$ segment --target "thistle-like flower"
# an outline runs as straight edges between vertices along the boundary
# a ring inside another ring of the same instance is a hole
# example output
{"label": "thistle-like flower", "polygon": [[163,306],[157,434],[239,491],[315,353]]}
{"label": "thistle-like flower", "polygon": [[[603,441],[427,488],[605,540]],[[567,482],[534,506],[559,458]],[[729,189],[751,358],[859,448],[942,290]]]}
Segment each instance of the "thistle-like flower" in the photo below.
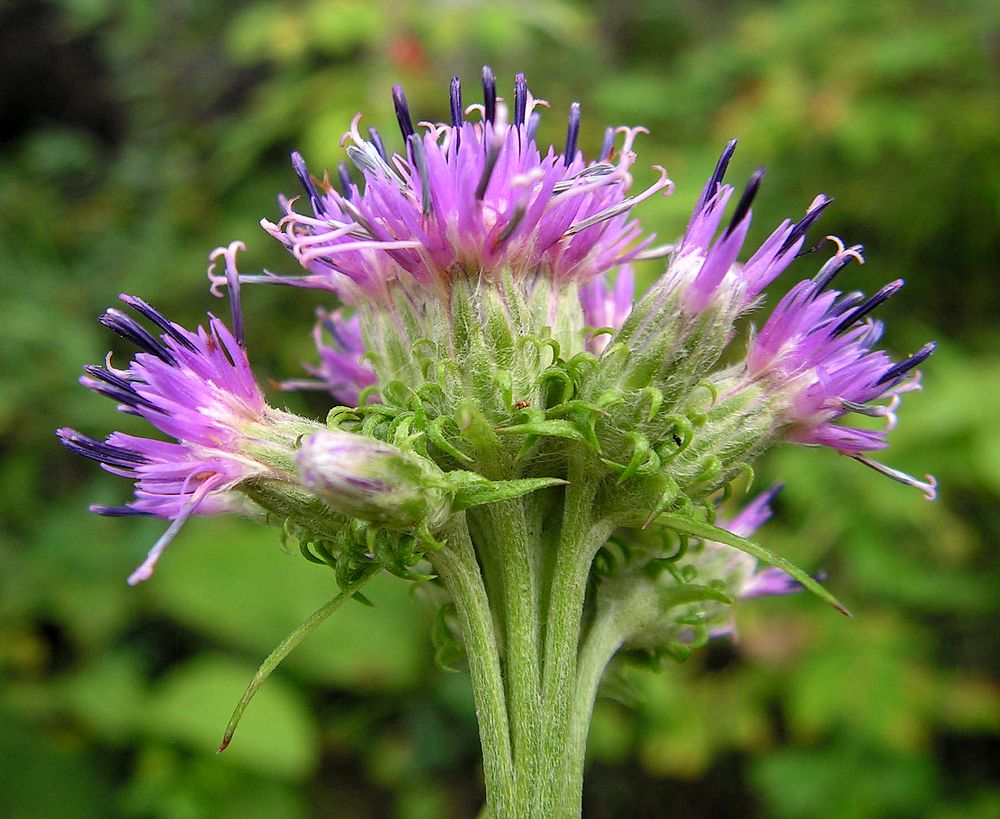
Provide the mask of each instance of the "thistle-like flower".
{"label": "thistle-like flower", "polygon": [[[151,549],[144,563],[127,579],[131,585],[149,579],[160,556],[190,516],[224,513],[259,514],[263,511],[234,488],[253,478],[266,477],[292,481],[291,447],[296,436],[316,426],[268,407],[250,368],[243,342],[238,288],[233,277],[233,330],[210,314],[208,329],[185,330],[137,297],[122,294],[121,301],[160,330],[159,337],[124,312],[109,307],[100,322],[140,348],[125,370],[114,367],[109,356],[104,366],[88,365],[80,382],[97,393],[113,399],[123,413],[140,416],[175,441],[165,441],[115,432],[102,442],[66,427],[57,431],[60,441],[70,450],[99,463],[106,471],[135,481],[135,499],[121,507],[92,506],[92,511],[105,515],[149,515],[169,519],[173,523]],[[234,246],[225,251],[231,272]]]}
{"label": "thistle-like flower", "polygon": [[[753,556],[727,545],[705,539],[692,553],[689,562],[697,571],[699,582],[718,585],[734,600],[793,593],[802,590],[802,585],[783,570],[772,566],[764,566]],[[782,488],[778,485],[759,495],[731,518],[718,518],[716,525],[742,538],[748,538],[772,516],[772,503]],[[709,603],[705,617],[711,638],[736,633],[731,606]]]}
{"label": "thistle-like flower", "polygon": [[[920,489],[932,500],[937,486],[932,475],[921,481],[870,459],[865,453],[887,447],[886,433],[895,426],[900,394],[919,388],[919,375],[914,372],[934,351],[936,344],[928,343],[914,354],[895,364],[885,351],[873,349],[883,330],[881,322],[869,320],[870,313],[904,286],[901,280],[891,282],[867,299],[859,292],[846,293],[826,289],[833,279],[851,260],[863,262],[860,245],[848,248],[836,239],[837,251],[813,279],[799,282],[780,302],[751,343],[746,357],[745,382],[765,382],[780,399],[781,407],[779,419],[788,440],[809,445],[823,445],[854,458],[893,479]],[[850,413],[885,419],[885,428],[878,431],[834,423]]]}
{"label": "thistle-like flower", "polygon": [[613,285],[609,284],[607,276],[603,274],[593,279],[580,289],[580,298],[585,323],[594,329],[588,340],[588,348],[595,353],[600,354],[610,341],[612,334],[606,331],[620,329],[632,309],[635,286],[635,276],[633,266],[624,263],[619,269]]}
{"label": "thistle-like flower", "polygon": [[[403,92],[398,85],[392,90],[396,114],[405,147],[403,154],[389,154],[380,135],[373,128],[363,137],[357,116],[344,138],[348,154],[364,181],[356,186],[346,166],[340,165],[340,191],[326,177],[317,184],[299,154],[293,154],[293,165],[306,192],[311,213],[297,212],[294,200],[284,201],[285,216],[279,223],[261,222],[267,231],[288,247],[308,272],[306,276],[262,279],[328,289],[352,304],[373,298],[391,306],[394,287],[422,300],[429,292],[445,298],[453,278],[464,276],[497,280],[503,275],[530,279],[540,273],[553,281],[582,283],[637,257],[649,240],[637,242],[642,230],[627,214],[634,205],[660,191],[670,191],[671,183],[661,168],[659,180],[637,196],[627,197],[635,155],[632,145],[641,128],[608,129],[598,160],[587,163],[577,146],[581,108],[576,102],[570,108],[566,142],[561,152],[552,147],[543,153],[535,141],[541,102],[530,95],[524,75],[516,76],[512,111],[498,98],[494,76],[489,68],[483,70],[484,103],[464,108],[460,80],[451,80],[451,123],[418,123],[425,133],[417,133]],[[466,121],[467,113],[478,113],[479,122]]]}
{"label": "thistle-like flower", "polygon": [[376,378],[371,368],[364,359],[366,351],[361,333],[360,319],[357,313],[347,318],[341,310],[329,311],[319,309],[313,332],[313,338],[319,357],[319,365],[305,365],[305,369],[312,375],[314,379],[290,379],[280,383],[283,390],[321,390],[329,392],[336,400],[355,407],[364,389],[374,386]]}

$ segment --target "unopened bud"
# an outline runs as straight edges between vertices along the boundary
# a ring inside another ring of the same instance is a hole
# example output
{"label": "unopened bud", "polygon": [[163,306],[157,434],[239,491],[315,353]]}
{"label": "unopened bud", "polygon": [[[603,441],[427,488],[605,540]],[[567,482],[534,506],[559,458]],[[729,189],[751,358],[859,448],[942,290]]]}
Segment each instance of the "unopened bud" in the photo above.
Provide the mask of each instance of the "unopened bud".
{"label": "unopened bud", "polygon": [[444,522],[449,509],[448,494],[440,470],[430,461],[392,445],[350,432],[327,430],[315,433],[304,439],[295,457],[303,485],[339,513],[397,530],[415,529],[426,523],[432,530]]}

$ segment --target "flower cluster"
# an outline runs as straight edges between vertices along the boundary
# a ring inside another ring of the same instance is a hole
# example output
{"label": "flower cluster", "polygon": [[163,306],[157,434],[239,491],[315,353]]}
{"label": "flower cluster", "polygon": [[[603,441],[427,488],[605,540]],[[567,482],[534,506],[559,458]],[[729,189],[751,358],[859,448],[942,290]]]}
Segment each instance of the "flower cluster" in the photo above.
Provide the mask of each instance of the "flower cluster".
{"label": "flower cluster", "polygon": [[[498,96],[494,74],[485,68],[482,102],[465,107],[458,77],[450,83],[450,122],[414,124],[402,89],[392,91],[403,151],[391,154],[374,128],[362,136],[359,114],[342,141],[355,171],[341,163],[336,183],[311,175],[299,153],[291,157],[306,197],[282,200],[283,218],[261,223],[305,269],[298,275],[239,275],[235,244],[214,251],[208,277],[217,296],[227,287],[233,307],[232,330],[212,315],[207,327],[188,332],[134,296],[121,297],[149,326],[111,308],[101,321],[140,348],[127,367],[88,366],[82,383],[153,425],[171,441],[114,433],[102,442],[66,428],[57,433],[68,448],[135,482],[135,499],[123,506],[94,508],[103,515],[148,514],[173,521],[128,582],[147,579],[163,550],[191,515],[235,511],[278,525],[310,561],[333,568],[343,593],[283,644],[254,686],[296,642],[379,570],[432,585],[441,610],[435,635],[440,657],[467,655],[480,715],[491,816],[570,815],[578,808],[587,722],[605,666],[623,646],[681,658],[708,637],[733,633],[732,601],[806,588],[844,610],[813,576],[748,538],[771,514],[772,489],[727,521],[714,513],[765,450],[783,441],[830,448],[934,498],[934,478],[916,479],[870,458],[886,447],[901,394],[919,387],[918,367],[935,351],[932,343],[899,362],[877,347],[883,328],[870,314],[903,285],[894,281],[871,296],[830,289],[835,277],[862,252],[831,237],[836,251],[814,276],[794,284],[744,346],[734,344],[743,318],[764,302],[766,289],[814,244],[806,237],[832,200],[818,195],[798,220],[784,219],[751,254],[743,251],[764,172],[756,170],[739,197],[724,178],[737,143],[727,144],[677,244],[656,246],[631,213],[637,203],[673,187],[662,167],[654,185],[630,195],[638,127],[608,128],[597,158],[588,161],[578,147],[580,106],[571,104],[565,146],[542,148],[536,141],[540,106],[518,73],[510,107]],[[243,340],[240,281],[315,287],[340,301],[335,310],[320,309],[314,334],[320,360],[307,378],[280,382],[282,388],[324,389],[338,402],[323,424],[270,408],[250,370]],[[633,263],[664,258],[660,278],[636,302]],[[850,416],[882,419],[884,429],[872,429]]]}

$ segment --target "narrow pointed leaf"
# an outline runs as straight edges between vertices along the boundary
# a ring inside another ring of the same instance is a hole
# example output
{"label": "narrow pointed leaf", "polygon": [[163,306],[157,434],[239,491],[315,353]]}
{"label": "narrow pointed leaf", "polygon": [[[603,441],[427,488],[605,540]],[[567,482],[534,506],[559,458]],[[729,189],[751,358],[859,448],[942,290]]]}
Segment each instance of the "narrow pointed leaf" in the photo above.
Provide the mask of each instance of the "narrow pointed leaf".
{"label": "narrow pointed leaf", "polygon": [[264,661],[251,681],[236,707],[227,726],[224,737],[218,749],[219,754],[228,747],[245,710],[259,688],[286,656],[292,652],[300,643],[344,603],[352,597],[382,569],[378,566],[372,564],[356,580],[344,587],[340,593],[316,611],[280,643]]}
{"label": "narrow pointed leaf", "polygon": [[831,593],[806,572],[779,555],[752,541],[738,536],[724,529],[703,522],[695,521],[679,515],[666,513],[660,515],[656,520],[669,528],[708,540],[725,544],[749,554],[761,561],[784,571],[810,591],[845,615],[851,616],[849,610]]}

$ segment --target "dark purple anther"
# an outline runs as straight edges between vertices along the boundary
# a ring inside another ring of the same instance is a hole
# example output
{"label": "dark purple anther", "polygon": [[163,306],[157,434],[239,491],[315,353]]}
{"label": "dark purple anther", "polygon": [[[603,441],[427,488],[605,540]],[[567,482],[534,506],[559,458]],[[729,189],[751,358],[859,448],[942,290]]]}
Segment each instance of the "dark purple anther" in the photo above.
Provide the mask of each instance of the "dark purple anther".
{"label": "dark purple anther", "polygon": [[724,235],[729,236],[737,226],[742,222],[749,212],[752,203],[758,191],[765,172],[764,168],[760,167],[752,175],[735,209],[730,222],[726,230]]}
{"label": "dark purple anther", "polygon": [[84,371],[90,376],[125,391],[133,393],[135,392],[134,388],[127,380],[116,375],[105,368],[95,365],[84,365]]}
{"label": "dark purple anther", "polygon": [[807,231],[815,222],[826,208],[832,203],[833,199],[829,197],[822,196],[819,202],[812,206],[803,218],[795,225],[782,245],[780,252],[784,254],[799,238],[804,237]]}
{"label": "dark purple anther", "polygon": [[291,155],[293,167],[302,185],[310,199],[310,203],[317,215],[322,215],[326,211],[319,193],[316,188],[303,158],[299,152],[295,151]]}
{"label": "dark purple anther", "polygon": [[487,65],[482,68],[482,78],[484,94],[484,120],[487,122],[494,122],[496,111],[496,85],[495,76],[491,67]]}
{"label": "dark purple anther", "polygon": [[735,151],[737,143],[737,139],[731,139],[726,145],[719,159],[712,175],[709,179],[701,194],[695,209],[695,213],[700,212],[715,194],[724,177],[731,159]]}
{"label": "dark purple anther", "polygon": [[526,79],[524,74],[519,72],[515,76],[514,115],[514,125],[518,127],[524,126],[527,106],[527,97],[528,91]]}
{"label": "dark purple anther", "polygon": [[348,165],[345,162],[341,161],[338,167],[338,171],[340,183],[345,196],[349,198],[351,194],[351,189],[353,185]]}
{"label": "dark purple anther", "polygon": [[851,311],[834,329],[830,335],[834,336],[838,335],[849,329],[858,321],[899,291],[904,283],[902,279],[897,279],[882,288],[858,307]]}
{"label": "dark purple anther", "polygon": [[566,142],[564,153],[564,164],[568,167],[572,162],[575,157],[580,124],[580,105],[577,101],[570,105]]}
{"label": "dark purple anther", "polygon": [[475,200],[483,200],[499,156],[499,147],[494,141],[490,141],[487,145],[487,150],[484,162],[484,168],[475,192]]}
{"label": "dark purple anther", "polygon": [[144,511],[134,509],[128,506],[105,506],[104,505],[90,505],[89,510],[94,513],[102,516],[115,517],[150,516],[151,513]]}
{"label": "dark purple anther", "polygon": [[427,214],[431,213],[432,205],[425,150],[423,143],[418,135],[412,134],[407,141],[414,167],[421,180],[422,198],[422,213]]}
{"label": "dark purple anther", "polygon": [[99,318],[100,323],[117,333],[134,344],[142,350],[153,355],[170,364],[175,364],[176,360],[167,348],[140,325],[125,314],[115,308],[108,308],[104,314]]}
{"label": "dark purple anther", "polygon": [[80,380],[91,389],[117,402],[136,409],[140,406],[144,406],[150,409],[159,410],[155,404],[137,393],[133,386],[126,380],[103,368],[92,365],[88,365],[83,368],[91,377],[103,383],[95,383],[86,379]]}
{"label": "dark purple anther", "polygon": [[[826,288],[840,271],[852,260],[858,260],[854,253],[842,253],[830,259],[817,274],[812,280],[816,288],[817,292]],[[852,248],[860,257],[863,247],[859,245]]]}
{"label": "dark purple anther", "polygon": [[604,139],[598,161],[603,162],[608,161],[614,148],[614,142],[615,132],[613,128],[607,127],[604,134]]}
{"label": "dark purple anther", "polygon": [[370,127],[368,130],[369,137],[372,144],[384,162],[388,163],[388,156],[380,135],[376,128]]}
{"label": "dark purple anther", "polygon": [[918,352],[903,361],[898,363],[885,372],[876,383],[878,385],[897,380],[901,378],[913,369],[920,365],[935,351],[937,346],[935,342],[929,342],[922,347]]}
{"label": "dark purple anther", "polygon": [[129,469],[138,464],[143,464],[149,461],[144,455],[106,443],[98,441],[69,428],[62,428],[56,431],[61,442],[66,448],[86,458],[100,463]]}
{"label": "dark purple anther", "polygon": [[454,76],[451,81],[450,90],[450,101],[451,123],[454,128],[460,128],[464,119],[463,112],[460,77]]}
{"label": "dark purple anther", "polygon": [[402,87],[397,84],[392,87],[392,95],[396,116],[404,142],[415,133],[407,103]]}
{"label": "dark purple anther", "polygon": [[119,297],[123,302],[155,324],[175,341],[187,349],[192,351],[196,349],[194,344],[186,337],[161,313],[153,308],[140,298],[122,293]]}

